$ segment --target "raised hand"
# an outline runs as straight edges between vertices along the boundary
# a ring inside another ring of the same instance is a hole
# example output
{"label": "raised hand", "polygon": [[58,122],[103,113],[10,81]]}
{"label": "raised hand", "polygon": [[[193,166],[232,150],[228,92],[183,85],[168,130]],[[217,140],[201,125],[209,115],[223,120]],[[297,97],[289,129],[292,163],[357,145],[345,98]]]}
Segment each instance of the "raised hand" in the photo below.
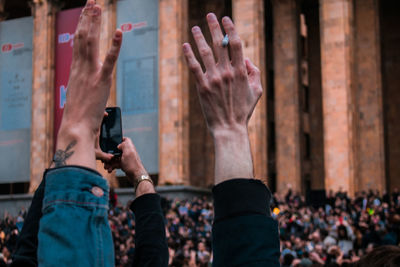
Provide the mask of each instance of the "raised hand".
{"label": "raised hand", "polygon": [[[138,178],[139,178],[143,175],[147,176],[148,174],[142,163],[138,153],[131,139],[124,137],[122,143],[118,145],[118,149],[122,151],[122,155],[119,159],[114,157],[111,161],[104,161],[104,167],[108,172],[112,172],[115,169],[122,169],[134,184],[136,183]],[[155,191],[153,184],[149,183],[140,183],[136,189],[136,197],[148,193],[154,193]]]}
{"label": "raised hand", "polygon": [[212,36],[214,53],[206,42],[200,28],[196,26],[191,29],[200,55],[205,67],[206,71],[203,71],[192,50],[190,44],[186,43],[182,46],[189,68],[194,75],[200,100],[207,124],[213,135],[219,131],[234,128],[246,128],[251,115],[262,93],[262,89],[259,70],[252,64],[250,60],[243,58],[242,44],[240,39],[230,18],[226,17],[222,19],[223,26],[229,37],[230,50],[231,58],[229,58],[228,47],[223,47],[222,43],[223,35],[217,19],[215,15],[211,13],[207,15],[208,25]]}
{"label": "raised hand", "polygon": [[95,168],[95,155],[94,146],[98,128],[101,122],[110,90],[113,70],[118,57],[122,39],[122,32],[118,29],[113,36],[112,45],[103,63],[99,59],[99,47],[101,24],[101,7],[95,4],[95,0],[88,0],[81,14],[74,38],[73,57],[68,85],[67,98],[60,130],[58,135],[57,150],[53,161],[55,166],[60,166],[68,164],[81,165],[88,167]]}
{"label": "raised hand", "polygon": [[129,177],[134,181],[134,179],[142,175],[147,175],[146,171],[137,152],[136,148],[130,138],[124,137],[122,143],[118,145],[118,149],[122,151],[122,156],[118,159],[114,158],[113,160],[104,163],[104,167],[108,172],[112,172],[115,169],[122,169],[127,175]]}
{"label": "raised hand", "polygon": [[202,61],[205,67],[204,73],[199,62],[195,57],[190,44],[186,43],[183,46],[183,52],[189,68],[195,77],[197,89],[204,116],[210,131],[214,139],[216,157],[215,172],[215,184],[233,178],[253,178],[253,168],[247,128],[248,122],[262,93],[260,73],[250,60],[243,57],[242,44],[232,21],[229,17],[224,17],[221,22],[229,38],[229,46],[223,46],[222,42],[224,37],[219,22],[214,14],[210,13],[206,16],[213,42],[213,51],[205,40],[200,28],[196,26],[191,29]]}

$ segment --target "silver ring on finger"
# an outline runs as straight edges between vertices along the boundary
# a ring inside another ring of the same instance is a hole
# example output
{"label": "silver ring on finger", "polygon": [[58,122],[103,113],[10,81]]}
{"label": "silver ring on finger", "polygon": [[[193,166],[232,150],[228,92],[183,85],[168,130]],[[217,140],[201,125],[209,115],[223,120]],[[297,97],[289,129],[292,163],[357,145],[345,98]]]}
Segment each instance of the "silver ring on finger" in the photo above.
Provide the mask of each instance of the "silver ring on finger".
{"label": "silver ring on finger", "polygon": [[227,47],[229,43],[229,39],[228,34],[226,34],[223,39],[222,42],[222,47]]}

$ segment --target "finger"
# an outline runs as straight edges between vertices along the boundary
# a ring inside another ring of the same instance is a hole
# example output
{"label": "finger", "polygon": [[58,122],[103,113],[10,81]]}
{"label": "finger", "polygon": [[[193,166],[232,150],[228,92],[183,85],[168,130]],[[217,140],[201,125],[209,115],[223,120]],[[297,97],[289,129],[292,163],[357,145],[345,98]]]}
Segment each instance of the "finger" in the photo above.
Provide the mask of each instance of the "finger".
{"label": "finger", "polygon": [[97,65],[98,61],[99,53],[99,45],[101,26],[101,8],[99,5],[95,5],[91,11],[89,15],[89,17],[91,22],[90,29],[88,34],[87,43],[88,57],[90,61],[91,61],[93,65]]}
{"label": "finger", "polygon": [[99,148],[96,152],[96,159],[99,160],[106,161],[110,161],[113,157],[113,155],[102,151]]}
{"label": "finger", "polygon": [[194,38],[200,55],[202,59],[204,65],[206,69],[206,71],[211,71],[212,73],[215,69],[215,62],[212,50],[211,49],[208,45],[202,33],[200,27],[196,26],[192,28],[192,33]]}
{"label": "finger", "polygon": [[118,168],[119,166],[119,164],[115,162],[111,162],[113,161],[104,163],[104,169],[108,169],[112,170]]}
{"label": "finger", "polygon": [[102,78],[107,78],[111,76],[116,62],[118,58],[122,42],[122,31],[118,29],[115,33],[113,38],[112,45],[108,52],[103,65],[102,68],[101,72]]}
{"label": "finger", "polygon": [[126,141],[124,141],[117,146],[117,147],[119,150],[123,150],[122,147],[123,149],[124,143]]}
{"label": "finger", "polygon": [[246,58],[245,61],[245,63],[247,71],[248,77],[249,75],[250,82],[257,83],[261,84],[260,72],[258,68],[249,60],[251,59]]}
{"label": "finger", "polygon": [[103,116],[106,117],[109,115],[108,112],[104,111],[104,112]]}
{"label": "finger", "polygon": [[130,138],[127,137],[123,137],[123,142],[118,145],[117,148],[122,151],[125,150],[126,146],[130,146],[128,145],[130,144],[134,145],[133,144]]}
{"label": "finger", "polygon": [[74,50],[76,47],[77,51],[74,52],[76,59],[81,58],[83,58],[87,56],[87,43],[86,41],[89,29],[90,29],[90,24],[89,13],[93,7],[94,5],[94,1],[92,0],[88,0],[85,7],[84,8],[81,13],[79,21],[74,37]]}
{"label": "finger", "polygon": [[189,43],[184,43],[183,46],[183,52],[188,66],[190,70],[193,74],[195,78],[198,85],[198,88],[205,88],[206,84],[204,74],[201,67],[199,63],[195,57],[192,49]]}
{"label": "finger", "polygon": [[230,62],[229,57],[228,50],[222,46],[222,41],[224,37],[219,23],[217,18],[214,13],[209,13],[207,16],[207,20],[210,31],[212,36],[214,53],[217,59],[218,63],[222,65],[225,65]]}
{"label": "finger", "polygon": [[241,40],[236,31],[234,25],[232,21],[229,17],[225,17],[222,19],[222,23],[226,33],[228,34],[229,38],[230,53],[233,67],[239,66],[243,66],[244,62],[243,57],[242,45]]}

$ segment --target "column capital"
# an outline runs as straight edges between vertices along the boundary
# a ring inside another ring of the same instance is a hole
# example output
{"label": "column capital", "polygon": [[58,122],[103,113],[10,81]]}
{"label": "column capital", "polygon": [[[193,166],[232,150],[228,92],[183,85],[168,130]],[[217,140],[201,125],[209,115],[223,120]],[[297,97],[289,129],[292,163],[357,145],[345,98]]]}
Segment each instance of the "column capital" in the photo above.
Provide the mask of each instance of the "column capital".
{"label": "column capital", "polygon": [[4,10],[5,8],[5,0],[0,0],[0,21],[2,21],[6,19],[8,15]]}
{"label": "column capital", "polygon": [[31,12],[33,16],[35,15],[36,11],[36,9],[46,4],[47,4],[48,7],[51,14],[59,11],[60,10],[61,10],[65,3],[63,1],[59,0],[31,0],[29,3],[31,8]]}

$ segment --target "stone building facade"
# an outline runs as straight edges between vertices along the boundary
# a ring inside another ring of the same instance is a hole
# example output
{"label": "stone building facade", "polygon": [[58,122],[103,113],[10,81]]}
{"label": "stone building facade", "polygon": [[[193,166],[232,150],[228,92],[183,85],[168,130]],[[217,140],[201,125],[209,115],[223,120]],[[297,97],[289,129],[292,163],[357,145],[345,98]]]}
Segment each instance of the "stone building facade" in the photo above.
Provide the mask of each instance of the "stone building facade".
{"label": "stone building facade", "polygon": [[[159,0],[158,82],[159,86],[158,127],[158,172],[153,174],[159,185],[178,184],[206,187],[212,185],[214,162],[213,145],[202,116],[193,79],[186,68],[181,49],[183,41],[193,42],[189,28],[198,24],[210,39],[205,19],[207,12],[214,12],[220,17],[227,15],[232,17],[243,42],[244,52],[261,70],[264,93],[250,122],[249,129],[256,178],[265,180],[273,191],[284,191],[289,183],[294,190],[305,193],[310,190],[346,190],[352,195],[357,191],[373,189],[382,192],[400,186],[400,50],[398,46],[400,39],[400,1],[394,0]],[[0,20],[33,15],[33,61],[30,192],[37,187],[51,159],[54,145],[53,123],[55,20],[58,11],[83,5],[85,1],[41,0],[0,0]],[[103,8],[101,55],[105,56],[113,30],[117,27],[117,0],[96,0]],[[124,183],[123,178],[116,178],[114,173],[108,177],[116,187]],[[108,104],[115,105],[117,88],[115,81]]]}

